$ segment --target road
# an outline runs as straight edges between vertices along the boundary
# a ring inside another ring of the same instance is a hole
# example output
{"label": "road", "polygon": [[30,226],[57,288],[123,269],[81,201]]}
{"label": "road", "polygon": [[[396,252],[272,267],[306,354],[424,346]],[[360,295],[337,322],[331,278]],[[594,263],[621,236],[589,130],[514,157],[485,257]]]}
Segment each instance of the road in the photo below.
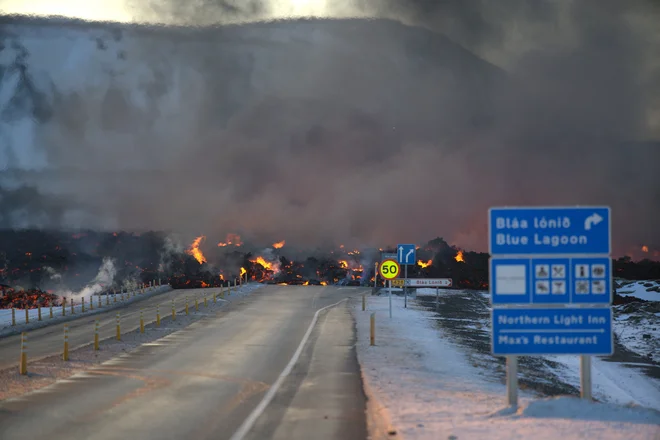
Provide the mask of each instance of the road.
{"label": "road", "polygon": [[[185,297],[190,297],[189,307],[193,308],[195,293],[201,302],[205,292],[210,302],[214,291],[219,295],[223,289],[183,289],[173,290],[146,298],[140,301],[127,303],[110,309],[106,312],[86,315],[80,315],[80,318],[67,322],[69,329],[69,345],[71,350],[78,346],[92,343],[94,324],[96,318],[100,320],[99,335],[101,339],[114,337],[116,333],[116,314],[120,311],[121,328],[123,333],[139,328],[140,309],[144,310],[143,314],[145,325],[156,320],[156,307],[160,306],[161,317],[171,316],[171,301],[175,298],[175,307],[179,314],[185,309]],[[37,329],[27,330],[29,346],[29,356],[32,360],[61,353],[63,342],[63,323],[56,323]],[[0,338],[0,370],[18,365],[17,349],[20,345],[21,335],[16,335]],[[230,301],[238,297],[234,295],[226,296],[225,292],[226,299]]]}
{"label": "road", "polygon": [[[355,335],[354,324],[345,299],[362,293],[361,289],[326,287],[267,286],[223,308],[219,312],[170,335],[68,380],[58,382],[42,391],[0,403],[0,439],[89,439],[102,440],[135,438],[144,439],[232,439],[366,439],[365,402],[355,351]],[[338,303],[317,313],[318,309]]]}

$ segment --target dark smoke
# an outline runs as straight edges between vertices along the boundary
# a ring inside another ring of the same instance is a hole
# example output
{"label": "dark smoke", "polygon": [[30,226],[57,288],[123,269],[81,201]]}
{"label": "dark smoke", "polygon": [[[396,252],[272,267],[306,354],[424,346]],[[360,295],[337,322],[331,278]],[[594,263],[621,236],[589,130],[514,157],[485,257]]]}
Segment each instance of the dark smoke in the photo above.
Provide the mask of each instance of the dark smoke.
{"label": "dark smoke", "polygon": [[[0,226],[72,227],[138,230],[172,230],[220,241],[228,231],[241,233],[252,241],[270,243],[284,238],[294,246],[334,243],[369,245],[421,240],[440,233],[459,246],[485,250],[486,210],[492,205],[541,204],[606,204],[613,207],[616,251],[621,254],[644,245],[660,250],[660,173],[656,172],[660,157],[659,91],[659,10],[652,2],[590,1],[389,1],[377,12],[371,2],[337,2],[333,15],[394,18],[411,26],[385,20],[292,20],[201,29],[8,21],[0,54],[2,131],[0,135],[0,185],[14,190],[29,184],[25,200],[0,196]],[[173,2],[143,3],[142,13],[187,24],[202,21],[216,11],[228,23],[266,17],[277,12],[270,2]],[[74,30],[76,45],[54,42],[65,26]],[[47,60],[55,48],[67,55]]]}

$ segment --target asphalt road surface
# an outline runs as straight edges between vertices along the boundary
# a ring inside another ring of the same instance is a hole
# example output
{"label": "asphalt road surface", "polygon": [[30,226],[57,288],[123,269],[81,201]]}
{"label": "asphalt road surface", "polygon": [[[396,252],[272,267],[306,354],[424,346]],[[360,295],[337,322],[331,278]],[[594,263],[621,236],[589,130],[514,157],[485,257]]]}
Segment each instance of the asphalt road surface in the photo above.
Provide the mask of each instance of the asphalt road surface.
{"label": "asphalt road surface", "polygon": [[[70,350],[92,342],[95,319],[100,319],[99,335],[100,339],[116,336],[116,314],[120,311],[121,332],[125,333],[139,328],[140,309],[144,310],[143,314],[145,325],[155,321],[156,317],[156,306],[159,305],[161,318],[171,316],[171,301],[175,298],[175,307],[179,315],[184,310],[186,296],[190,298],[189,306],[192,311],[195,293],[201,302],[205,292],[210,302],[214,291],[219,295],[221,291],[225,292],[226,299],[230,301],[238,297],[234,295],[226,296],[226,289],[214,288],[216,289],[184,289],[172,290],[146,298],[140,301],[127,303],[111,309],[106,312],[86,315],[81,314],[80,318],[67,322],[69,329],[69,344]],[[61,353],[63,344],[63,323],[55,323],[41,328],[26,330],[28,337],[28,352],[30,361]],[[19,358],[16,351],[20,346],[21,335],[16,335],[0,338],[0,370],[18,365]]]}
{"label": "asphalt road surface", "polygon": [[268,286],[224,307],[214,316],[209,316],[179,331],[79,375],[23,397],[0,402],[0,439],[92,439],[99,440],[122,439],[229,439],[233,440],[250,439],[366,439],[365,402],[355,350],[355,328],[345,299],[361,294],[362,290],[353,288]]}

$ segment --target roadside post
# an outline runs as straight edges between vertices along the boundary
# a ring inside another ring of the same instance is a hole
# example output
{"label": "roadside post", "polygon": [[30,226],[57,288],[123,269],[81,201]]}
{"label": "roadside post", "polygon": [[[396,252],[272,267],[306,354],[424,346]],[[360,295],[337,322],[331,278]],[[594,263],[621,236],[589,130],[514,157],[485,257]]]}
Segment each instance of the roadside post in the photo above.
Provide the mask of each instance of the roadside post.
{"label": "roadside post", "polygon": [[94,351],[98,351],[99,349],[99,319],[96,319],[95,321],[94,336]]}
{"label": "roadside post", "polygon": [[380,268],[380,273],[383,278],[388,281],[389,299],[389,317],[392,318],[392,279],[397,278],[400,272],[400,267],[397,261],[393,259],[386,259],[381,263]]}
{"label": "roadside post", "polygon": [[409,265],[414,265],[416,260],[416,246],[413,244],[398,244],[397,247],[397,261],[399,265],[404,267],[404,282],[403,290],[404,294],[404,308],[407,308],[407,285],[405,281],[408,278],[407,273],[407,269]]}
{"label": "roadside post", "polygon": [[27,340],[27,333],[23,332],[21,334],[21,346],[19,364],[19,371],[20,375],[27,375],[27,346],[26,348]]}
{"label": "roadside post", "polygon": [[592,401],[591,356],[613,354],[612,308],[611,211],[609,207],[581,207],[490,207],[488,218],[490,258],[489,262],[492,332],[492,354],[507,357],[507,403],[515,408],[518,404],[517,357],[528,355],[580,355],[581,398]]}
{"label": "roadside post", "polygon": [[64,338],[63,353],[62,357],[63,361],[68,361],[69,359],[69,352],[68,331],[68,324],[64,323]]}
{"label": "roadside post", "polygon": [[12,307],[11,311],[12,319],[12,324],[10,325],[14,326],[16,325],[15,308]]}

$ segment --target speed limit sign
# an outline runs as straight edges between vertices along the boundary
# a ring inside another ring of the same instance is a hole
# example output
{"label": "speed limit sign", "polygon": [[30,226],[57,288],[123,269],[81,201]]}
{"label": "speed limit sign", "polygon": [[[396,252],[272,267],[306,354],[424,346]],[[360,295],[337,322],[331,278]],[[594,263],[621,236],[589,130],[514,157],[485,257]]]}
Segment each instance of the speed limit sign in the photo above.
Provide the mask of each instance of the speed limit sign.
{"label": "speed limit sign", "polygon": [[381,275],[384,279],[389,280],[396,278],[399,274],[400,270],[400,267],[397,261],[392,259],[388,259],[383,261],[380,265],[379,271]]}

